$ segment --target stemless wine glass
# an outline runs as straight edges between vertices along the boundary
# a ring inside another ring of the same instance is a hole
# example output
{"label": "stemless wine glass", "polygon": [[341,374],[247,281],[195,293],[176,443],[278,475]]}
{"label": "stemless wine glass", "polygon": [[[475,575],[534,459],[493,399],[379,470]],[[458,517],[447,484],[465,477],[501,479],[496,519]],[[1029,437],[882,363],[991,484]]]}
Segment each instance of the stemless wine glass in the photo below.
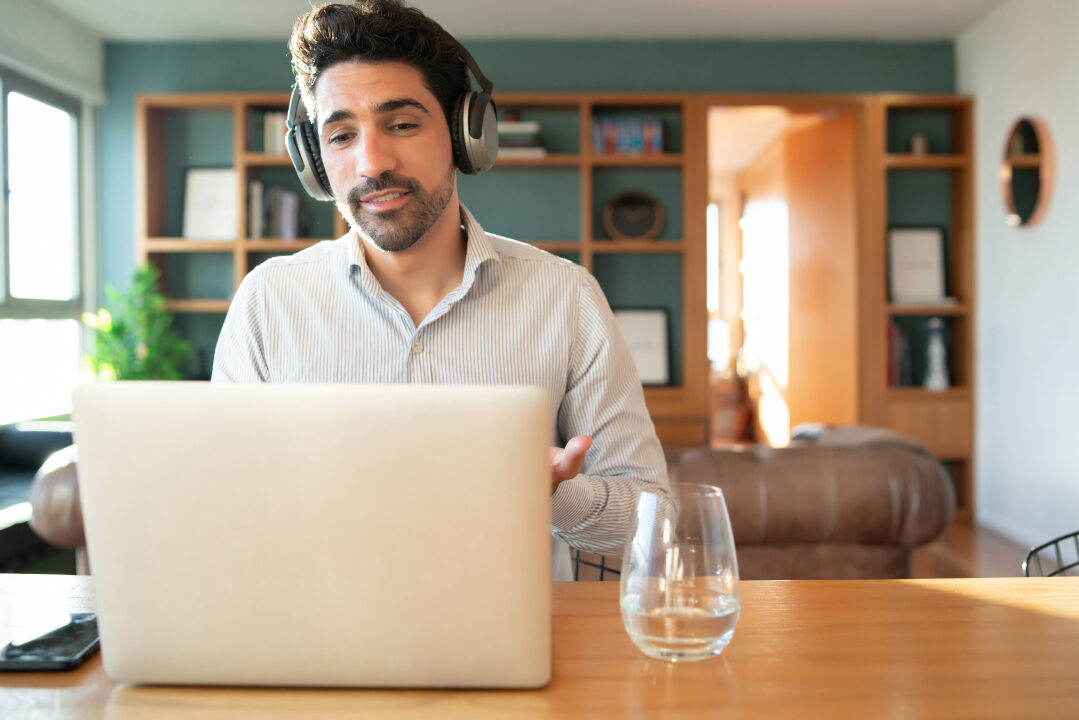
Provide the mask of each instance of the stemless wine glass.
{"label": "stemless wine glass", "polygon": [[620,598],[623,623],[633,642],[648,656],[671,661],[700,660],[720,654],[732,638],[740,612],[739,579],[734,541],[722,491],[711,485],[673,483],[666,487],[641,491],[628,533],[622,562]]}

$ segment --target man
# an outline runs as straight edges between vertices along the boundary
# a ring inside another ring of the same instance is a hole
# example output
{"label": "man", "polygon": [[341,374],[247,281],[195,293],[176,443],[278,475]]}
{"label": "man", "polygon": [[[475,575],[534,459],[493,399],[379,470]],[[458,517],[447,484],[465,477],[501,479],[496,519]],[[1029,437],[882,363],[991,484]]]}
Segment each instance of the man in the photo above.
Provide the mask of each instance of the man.
{"label": "man", "polygon": [[[317,7],[297,20],[289,44],[294,72],[318,146],[324,183],[352,230],[342,238],[261,264],[241,284],[226,318],[214,357],[214,382],[471,383],[538,385],[551,395],[553,436],[560,447],[552,448],[552,534],[580,550],[619,555],[638,488],[666,481],[664,457],[646,409],[638,374],[597,282],[582,268],[530,246],[487,234],[458,200],[453,130],[459,100],[470,91],[465,51],[438,24],[398,0],[363,0]],[[570,579],[569,554],[560,542],[553,542],[554,578]]]}

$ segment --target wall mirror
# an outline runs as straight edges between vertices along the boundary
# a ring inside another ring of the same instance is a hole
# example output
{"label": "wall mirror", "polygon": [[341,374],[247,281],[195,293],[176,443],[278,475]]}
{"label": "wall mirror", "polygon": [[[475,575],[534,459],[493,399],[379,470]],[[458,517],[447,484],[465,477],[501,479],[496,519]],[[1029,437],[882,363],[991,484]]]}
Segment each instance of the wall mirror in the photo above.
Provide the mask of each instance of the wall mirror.
{"label": "wall mirror", "polygon": [[1007,224],[1017,227],[1033,227],[1044,218],[1053,189],[1054,173],[1054,159],[1051,140],[1047,126],[1039,118],[1021,117],[1012,126],[1005,145],[1003,162],[1000,172]]}

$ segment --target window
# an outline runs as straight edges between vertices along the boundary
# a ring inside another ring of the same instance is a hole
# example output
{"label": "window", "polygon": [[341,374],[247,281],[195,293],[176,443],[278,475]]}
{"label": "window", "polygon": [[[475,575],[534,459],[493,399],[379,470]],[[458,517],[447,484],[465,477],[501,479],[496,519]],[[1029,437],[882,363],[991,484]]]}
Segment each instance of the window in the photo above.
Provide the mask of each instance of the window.
{"label": "window", "polygon": [[79,219],[79,102],[13,73],[0,69],[0,178],[4,192],[0,193],[0,424],[70,413],[70,393],[80,375],[80,314],[83,308]]}

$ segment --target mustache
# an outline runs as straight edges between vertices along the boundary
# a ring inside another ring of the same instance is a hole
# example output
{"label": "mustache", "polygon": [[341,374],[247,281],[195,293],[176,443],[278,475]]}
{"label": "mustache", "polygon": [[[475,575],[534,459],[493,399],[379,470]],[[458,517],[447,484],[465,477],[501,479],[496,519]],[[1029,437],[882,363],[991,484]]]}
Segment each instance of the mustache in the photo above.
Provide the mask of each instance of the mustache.
{"label": "mustache", "polygon": [[399,188],[414,193],[421,189],[419,183],[414,179],[388,171],[377,177],[368,177],[349,190],[347,200],[350,205],[358,205],[363,197],[371,193],[393,188]]}

